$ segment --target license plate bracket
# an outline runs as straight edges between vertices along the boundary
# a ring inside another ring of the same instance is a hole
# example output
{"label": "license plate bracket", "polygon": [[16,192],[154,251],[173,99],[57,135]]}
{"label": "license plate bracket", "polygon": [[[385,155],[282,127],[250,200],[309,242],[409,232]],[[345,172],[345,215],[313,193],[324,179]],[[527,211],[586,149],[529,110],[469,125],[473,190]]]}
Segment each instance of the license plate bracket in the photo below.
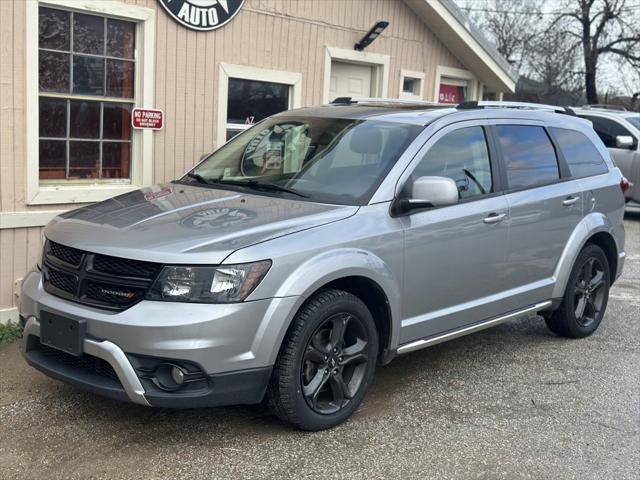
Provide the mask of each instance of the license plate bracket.
{"label": "license plate bracket", "polygon": [[80,320],[64,317],[51,312],[40,311],[40,342],[45,345],[55,348],[75,356],[80,356],[83,352],[83,342],[86,332],[86,320]]}

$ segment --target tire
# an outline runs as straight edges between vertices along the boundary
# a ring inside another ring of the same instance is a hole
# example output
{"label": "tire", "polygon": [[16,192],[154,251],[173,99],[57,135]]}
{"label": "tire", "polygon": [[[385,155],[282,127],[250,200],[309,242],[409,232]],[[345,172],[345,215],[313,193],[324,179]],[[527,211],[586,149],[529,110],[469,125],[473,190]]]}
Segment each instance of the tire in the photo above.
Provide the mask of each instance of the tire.
{"label": "tire", "polygon": [[605,313],[608,300],[610,284],[610,270],[606,255],[601,248],[593,244],[587,244],[580,253],[575,262],[560,306],[545,320],[549,329],[558,335],[569,338],[582,338],[590,335],[597,330]]}
{"label": "tire", "polygon": [[331,428],[343,422],[358,408],[373,378],[378,350],[378,334],[371,312],[359,298],[345,291],[333,289],[323,289],[306,302],[293,319],[278,356],[267,392],[267,404],[272,412],[283,421],[304,430],[315,431]]}

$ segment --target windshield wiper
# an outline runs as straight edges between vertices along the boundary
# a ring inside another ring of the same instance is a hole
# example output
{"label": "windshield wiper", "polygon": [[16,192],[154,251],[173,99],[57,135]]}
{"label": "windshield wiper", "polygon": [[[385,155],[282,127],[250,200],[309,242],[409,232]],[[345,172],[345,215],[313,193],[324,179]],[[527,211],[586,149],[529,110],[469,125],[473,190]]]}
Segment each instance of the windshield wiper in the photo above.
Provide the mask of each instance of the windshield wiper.
{"label": "windshield wiper", "polygon": [[232,185],[245,186],[251,189],[277,191],[293,194],[307,199],[309,196],[293,189],[268,182],[261,181],[253,179],[244,181],[240,180],[212,179],[208,182],[215,184],[215,183]]}
{"label": "windshield wiper", "polygon": [[215,183],[208,179],[207,179],[199,174],[191,172],[187,172],[185,176],[194,179],[200,183],[210,185],[213,183]]}
{"label": "windshield wiper", "polygon": [[309,196],[293,189],[278,185],[273,183],[261,181],[253,179],[244,181],[245,180],[234,180],[218,178],[212,178],[208,179],[197,173],[189,172],[185,174],[186,176],[206,185],[214,185],[218,184],[223,185],[232,185],[248,187],[248,188],[284,192],[296,195],[301,197],[308,198]]}

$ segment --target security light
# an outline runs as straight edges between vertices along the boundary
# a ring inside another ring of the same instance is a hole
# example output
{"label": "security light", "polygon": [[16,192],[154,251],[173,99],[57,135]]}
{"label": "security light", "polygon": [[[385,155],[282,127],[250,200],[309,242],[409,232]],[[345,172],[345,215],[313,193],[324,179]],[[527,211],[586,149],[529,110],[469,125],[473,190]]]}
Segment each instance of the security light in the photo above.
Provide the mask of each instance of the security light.
{"label": "security light", "polygon": [[362,51],[378,37],[382,32],[390,23],[386,21],[378,21],[367,33],[358,43],[354,45],[355,50]]}

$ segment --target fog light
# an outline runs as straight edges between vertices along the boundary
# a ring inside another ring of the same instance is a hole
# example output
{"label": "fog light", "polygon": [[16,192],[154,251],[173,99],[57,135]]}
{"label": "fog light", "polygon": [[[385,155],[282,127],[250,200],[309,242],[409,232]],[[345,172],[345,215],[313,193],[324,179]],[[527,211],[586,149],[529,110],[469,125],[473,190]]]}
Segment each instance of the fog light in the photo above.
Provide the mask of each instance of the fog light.
{"label": "fog light", "polygon": [[183,371],[178,367],[174,365],[171,370],[171,376],[176,385],[181,385],[183,384],[185,375]]}

